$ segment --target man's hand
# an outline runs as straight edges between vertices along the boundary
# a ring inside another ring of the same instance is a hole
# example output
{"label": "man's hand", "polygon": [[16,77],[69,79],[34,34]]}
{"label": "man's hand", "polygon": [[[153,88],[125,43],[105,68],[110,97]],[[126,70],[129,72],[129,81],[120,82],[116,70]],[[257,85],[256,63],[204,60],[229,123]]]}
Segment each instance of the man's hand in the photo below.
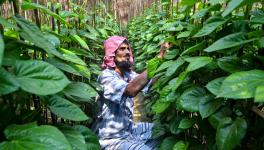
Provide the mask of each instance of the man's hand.
{"label": "man's hand", "polygon": [[161,44],[160,48],[160,52],[157,57],[159,58],[163,58],[166,52],[166,50],[170,48],[171,46],[172,48],[172,44],[168,42],[165,42]]}

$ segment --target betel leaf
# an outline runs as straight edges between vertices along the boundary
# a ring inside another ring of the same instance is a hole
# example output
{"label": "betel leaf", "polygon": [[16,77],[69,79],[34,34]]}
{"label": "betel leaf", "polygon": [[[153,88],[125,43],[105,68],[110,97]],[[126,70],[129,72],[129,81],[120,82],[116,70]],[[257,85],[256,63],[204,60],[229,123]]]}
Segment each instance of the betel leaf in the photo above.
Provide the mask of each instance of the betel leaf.
{"label": "betel leaf", "polygon": [[171,60],[164,62],[160,65],[156,71],[156,73],[163,70],[168,68],[169,67],[173,64],[173,61]]}
{"label": "betel leaf", "polygon": [[83,111],[76,105],[72,103],[66,99],[63,98],[57,95],[53,95],[55,96],[49,97],[51,98],[45,97],[41,100],[50,108],[51,112],[52,112],[58,116],[63,118],[66,119],[76,121],[84,121],[88,119],[89,119]]}
{"label": "betel leaf", "polygon": [[166,137],[162,142],[160,146],[159,150],[172,150],[174,146],[177,141],[178,140],[174,137]]}
{"label": "betel leaf", "polygon": [[250,70],[252,71],[247,71],[237,72],[232,74],[226,78],[223,82],[220,90],[220,94],[217,96],[220,97],[230,98],[237,99],[241,99],[250,98],[254,97],[255,92],[257,87],[259,86],[263,86],[264,84],[264,71],[260,70]]}
{"label": "betel leaf", "polygon": [[232,111],[229,107],[224,107],[222,108],[214,113],[215,114],[213,114],[208,117],[209,124],[210,123],[214,129],[217,129],[218,125],[222,122],[221,121],[223,118],[231,116],[233,112]]}
{"label": "betel leaf", "polygon": [[185,59],[185,61],[189,62],[190,63],[187,68],[186,71],[188,72],[193,71],[202,67],[210,63],[213,59],[209,57],[201,56],[197,56],[199,57],[190,57]]}
{"label": "betel leaf", "polygon": [[192,127],[195,122],[194,118],[182,118],[184,119],[180,120],[178,128],[181,129],[187,129],[191,127]]}
{"label": "betel leaf", "polygon": [[176,90],[182,83],[188,75],[188,72],[186,71],[182,72],[178,75],[180,76],[175,79],[176,81],[174,85],[172,85],[172,91],[176,91]]}
{"label": "betel leaf", "polygon": [[51,64],[60,69],[69,73],[71,73],[75,75],[81,76],[81,74],[71,66],[68,64],[70,62],[66,62],[58,58],[54,57],[48,57],[47,62]]}
{"label": "betel leaf", "polygon": [[178,104],[180,108],[186,110],[190,112],[198,112],[199,110],[199,105],[200,101],[207,98],[206,91],[201,87],[191,87],[183,92],[183,93],[179,99]]}
{"label": "betel leaf", "polygon": [[57,51],[54,45],[47,40],[44,36],[40,30],[36,25],[31,22],[27,20],[26,20],[20,16],[19,16],[14,17],[14,18],[21,29],[20,32],[21,37],[26,40],[33,43],[36,46],[46,51],[47,52],[57,56],[63,58],[62,54]]}
{"label": "betel leaf", "polygon": [[52,126],[48,125],[37,126],[36,124],[30,123],[32,124],[18,125],[11,125],[7,127],[4,131],[4,133],[8,141],[3,141],[5,142],[0,143],[0,150],[31,150],[35,149],[46,150],[71,150],[71,147],[69,143],[61,132],[56,128]]}
{"label": "betel leaf", "polygon": [[154,105],[151,106],[153,107],[151,107],[154,112],[157,113],[162,113],[163,112],[169,107],[170,103],[171,102],[166,102],[156,101]]}
{"label": "betel leaf", "polygon": [[152,59],[147,62],[147,75],[149,79],[153,77],[155,74],[156,70],[160,63],[161,59],[159,58],[154,58]]}
{"label": "betel leaf", "polygon": [[191,6],[195,4],[195,3],[201,1],[199,0],[182,0],[180,4],[181,6],[188,5],[186,6]]}
{"label": "betel leaf", "polygon": [[172,62],[172,63],[168,68],[165,75],[168,77],[174,74],[180,66],[184,64],[184,62],[185,62],[183,58],[179,57],[178,59]]}
{"label": "betel leaf", "polygon": [[189,146],[189,143],[185,142],[180,140],[181,141],[179,141],[173,146],[173,150],[188,150]]}
{"label": "betel leaf", "polygon": [[61,17],[57,14],[53,12],[47,8],[43,6],[36,3],[24,2],[21,4],[21,8],[24,10],[27,10],[38,9],[46,14],[51,16],[58,20],[62,23],[67,24],[67,22]]}
{"label": "betel leaf", "polygon": [[73,64],[69,63],[69,64],[73,69],[77,71],[83,76],[89,79],[90,79],[91,75],[91,73],[89,69],[88,70],[87,66],[85,66],[77,64]]}
{"label": "betel leaf", "polygon": [[6,28],[13,28],[17,29],[17,27],[11,23],[7,21],[7,20],[0,16],[0,24],[4,26]]}
{"label": "betel leaf", "polygon": [[191,19],[198,19],[204,17],[209,10],[211,8],[207,7],[209,8],[205,8],[198,11],[193,15],[192,14]]}
{"label": "betel leaf", "polygon": [[230,34],[226,36],[219,39],[203,51],[210,52],[216,51],[229,48],[243,45],[244,44],[257,40],[259,38],[247,39],[246,38],[246,34],[242,32],[238,32],[240,33],[236,33]]}
{"label": "betel leaf", "polygon": [[217,78],[207,83],[206,87],[209,91],[215,95],[219,95],[220,94],[220,90],[222,83],[226,77],[219,77],[221,78]]}
{"label": "betel leaf", "polygon": [[74,53],[68,50],[63,48],[59,48],[59,50],[63,56],[63,58],[61,59],[68,61],[81,65],[86,66],[86,63],[81,59]]}
{"label": "betel leaf", "polygon": [[2,63],[4,51],[4,43],[2,35],[0,33],[0,68],[2,65]]}
{"label": "betel leaf", "polygon": [[73,82],[69,84],[63,91],[63,92],[67,97],[72,98],[78,101],[90,101],[91,98],[96,96],[97,94],[97,92],[89,85],[85,83],[79,82]]}
{"label": "betel leaf", "polygon": [[89,50],[89,48],[87,44],[80,36],[76,35],[71,35],[71,37],[72,39],[80,44],[82,48]]}
{"label": "betel leaf", "polygon": [[15,67],[15,71],[16,79],[18,82],[21,88],[26,91],[32,93],[39,95],[48,95],[56,93],[61,91],[70,83],[66,76],[59,70],[57,68],[46,62],[34,60],[28,60],[26,61],[16,61]]}
{"label": "betel leaf", "polygon": [[192,37],[199,37],[208,35],[214,31],[215,30],[222,25],[227,22],[228,19],[224,19],[220,18],[220,19],[213,22],[211,22],[207,24],[204,25],[202,29],[197,32],[199,33],[197,33]]}
{"label": "betel leaf", "polygon": [[187,54],[201,50],[205,47],[206,42],[204,41],[202,42],[197,44],[185,50],[181,53],[181,56]]}
{"label": "betel leaf", "polygon": [[256,88],[255,97],[255,102],[264,102],[264,86],[262,85],[263,86],[259,86]]}
{"label": "betel leaf", "polygon": [[72,127],[77,131],[78,131],[83,135],[85,139],[86,145],[87,150],[98,150],[102,149],[100,147],[99,139],[98,139],[96,134],[94,133],[93,132],[93,131],[86,127],[82,125],[76,125]]}
{"label": "betel leaf", "polygon": [[253,23],[264,24],[264,12],[260,10],[256,10],[252,16],[251,15],[250,22]]}
{"label": "betel leaf", "polygon": [[64,135],[69,142],[73,150],[87,150],[86,147],[85,139],[83,135],[80,132],[69,126],[60,126],[58,127],[59,129]]}
{"label": "betel leaf", "polygon": [[0,68],[0,95],[3,95],[8,94],[17,90],[18,90],[19,86],[19,85],[15,78],[11,73],[7,72],[4,68]]}
{"label": "betel leaf", "polygon": [[245,135],[246,134],[247,124],[244,118],[236,118],[236,120],[234,121],[229,117],[226,118],[223,118],[218,126],[216,134],[216,140],[217,148],[220,150],[231,150],[235,148],[241,141]]}
{"label": "betel leaf", "polygon": [[209,95],[206,96],[206,97],[200,100],[199,107],[199,112],[201,115],[203,119],[208,117],[212,114],[219,108],[220,108],[221,104],[222,104],[222,100],[218,99],[213,99],[215,98]]}
{"label": "betel leaf", "polygon": [[245,0],[231,0],[228,4],[223,13],[222,14],[223,17],[225,17],[230,14],[230,13],[241,5]]}

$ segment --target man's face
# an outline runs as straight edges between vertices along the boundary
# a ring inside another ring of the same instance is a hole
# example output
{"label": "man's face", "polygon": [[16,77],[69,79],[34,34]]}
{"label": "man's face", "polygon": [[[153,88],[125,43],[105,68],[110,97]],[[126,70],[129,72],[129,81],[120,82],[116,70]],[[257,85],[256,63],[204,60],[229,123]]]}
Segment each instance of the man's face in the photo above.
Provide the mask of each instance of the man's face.
{"label": "man's face", "polygon": [[131,66],[130,59],[130,49],[128,44],[124,43],[122,44],[121,44],[115,53],[115,63],[117,67],[125,71],[128,71],[129,70]]}

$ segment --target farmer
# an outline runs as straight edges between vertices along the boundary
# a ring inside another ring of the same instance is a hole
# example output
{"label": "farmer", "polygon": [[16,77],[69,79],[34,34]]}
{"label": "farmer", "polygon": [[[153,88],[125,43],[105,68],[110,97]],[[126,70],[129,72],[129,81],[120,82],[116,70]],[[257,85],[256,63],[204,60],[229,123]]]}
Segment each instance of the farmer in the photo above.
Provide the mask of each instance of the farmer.
{"label": "farmer", "polygon": [[[97,98],[97,100],[100,104],[98,118],[97,118],[95,130],[100,140],[101,148],[107,150],[146,150],[155,149],[157,141],[151,138],[151,130],[154,124],[150,123],[142,123],[133,124],[133,97],[137,95],[141,91],[146,92],[151,84],[152,80],[148,81],[146,69],[142,74],[138,74],[131,70],[133,59],[132,50],[126,38],[119,36],[113,36],[104,41],[104,46],[105,54],[102,66],[104,69],[98,79],[99,82],[103,88],[102,93]],[[168,43],[161,44],[161,49],[158,57],[162,58],[169,45]]]}

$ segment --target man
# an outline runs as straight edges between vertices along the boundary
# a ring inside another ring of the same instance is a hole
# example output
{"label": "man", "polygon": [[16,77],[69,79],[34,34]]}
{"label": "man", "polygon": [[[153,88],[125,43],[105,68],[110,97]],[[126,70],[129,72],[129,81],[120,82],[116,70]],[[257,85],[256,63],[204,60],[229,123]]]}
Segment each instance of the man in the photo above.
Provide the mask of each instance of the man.
{"label": "man", "polygon": [[[138,74],[131,70],[131,67],[133,63],[133,59],[132,50],[126,38],[119,36],[112,36],[104,42],[105,55],[102,66],[104,70],[98,79],[99,83],[102,85],[103,89],[97,100],[100,104],[100,109],[95,130],[98,135],[102,149],[109,150],[148,150],[155,149],[157,141],[151,138],[151,130],[154,124],[140,122],[142,123],[133,124],[133,97],[137,95],[141,91],[147,91],[152,81],[148,81],[146,69],[142,74]],[[166,50],[170,45],[166,43],[161,46],[160,54],[157,56],[162,58]]]}

